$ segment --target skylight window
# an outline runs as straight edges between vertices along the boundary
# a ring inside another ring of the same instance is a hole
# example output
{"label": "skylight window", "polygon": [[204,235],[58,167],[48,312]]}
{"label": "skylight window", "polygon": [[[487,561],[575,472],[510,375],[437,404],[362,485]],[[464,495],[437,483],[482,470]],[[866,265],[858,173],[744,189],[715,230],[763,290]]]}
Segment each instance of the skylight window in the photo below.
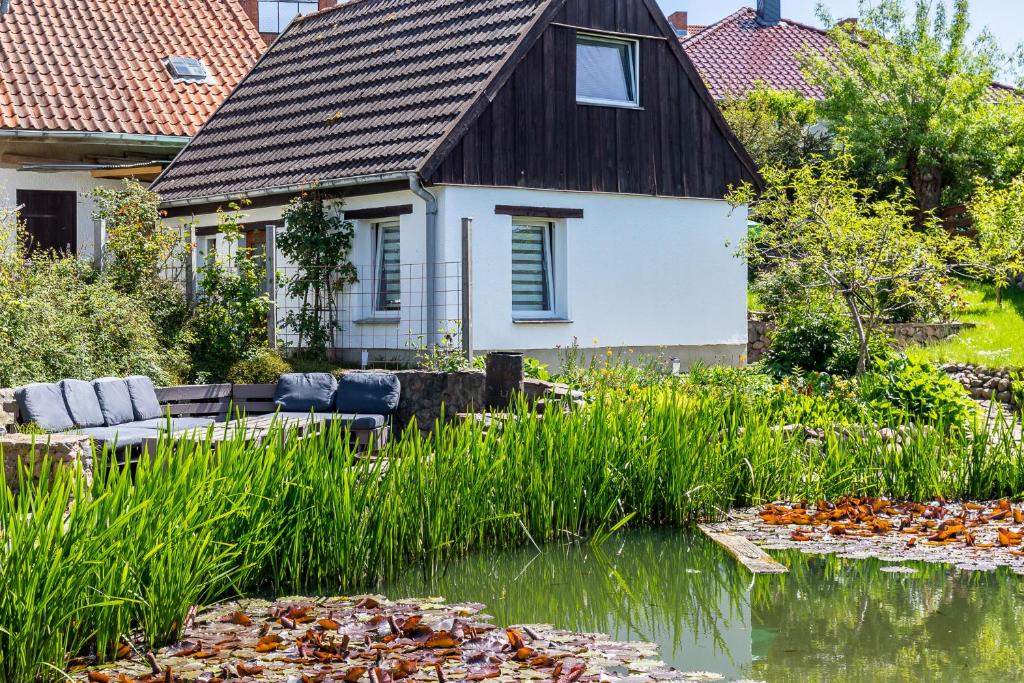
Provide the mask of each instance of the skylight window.
{"label": "skylight window", "polygon": [[580,34],[577,38],[577,101],[581,103],[625,107],[639,107],[638,45],[635,41]]}
{"label": "skylight window", "polygon": [[181,81],[201,83],[206,82],[209,78],[209,73],[206,67],[201,60],[191,57],[175,56],[167,57],[167,69],[175,80]]}

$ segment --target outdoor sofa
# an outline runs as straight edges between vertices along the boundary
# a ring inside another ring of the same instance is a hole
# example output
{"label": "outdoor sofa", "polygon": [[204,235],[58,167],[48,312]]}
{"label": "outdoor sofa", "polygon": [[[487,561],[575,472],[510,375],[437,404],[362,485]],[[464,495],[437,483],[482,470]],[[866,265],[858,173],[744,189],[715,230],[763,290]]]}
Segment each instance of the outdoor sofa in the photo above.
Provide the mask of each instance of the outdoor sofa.
{"label": "outdoor sofa", "polygon": [[30,424],[47,433],[86,436],[99,447],[109,446],[123,453],[140,450],[143,444],[152,443],[162,435],[201,438],[207,433],[213,434],[226,422],[244,426],[246,422],[302,427],[341,423],[359,444],[375,443],[379,448],[386,442],[392,418],[398,407],[402,387],[394,374],[353,372],[343,375],[340,381],[329,373],[285,374],[275,384],[253,385],[210,385],[156,389],[149,377],[105,378],[92,381],[66,380],[52,384],[31,384],[15,390],[19,424]]}

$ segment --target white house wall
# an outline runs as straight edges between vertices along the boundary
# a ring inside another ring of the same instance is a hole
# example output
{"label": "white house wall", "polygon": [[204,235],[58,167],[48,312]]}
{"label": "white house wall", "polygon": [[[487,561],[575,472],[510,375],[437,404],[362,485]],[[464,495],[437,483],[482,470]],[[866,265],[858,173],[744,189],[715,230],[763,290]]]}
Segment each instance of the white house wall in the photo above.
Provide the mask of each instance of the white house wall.
{"label": "white house wall", "polygon": [[0,207],[10,210],[17,206],[16,198],[18,190],[73,191],[77,193],[77,255],[84,260],[93,260],[96,254],[97,223],[93,218],[96,207],[95,201],[87,195],[97,187],[117,188],[121,181],[96,179],[87,171],[69,171],[46,173],[22,171],[9,167],[0,167]]}
{"label": "white house wall", "polygon": [[[747,269],[735,253],[747,230],[747,211],[743,208],[733,210],[725,201],[493,188],[450,186],[436,189],[441,201],[444,260],[457,260],[461,245],[461,217],[473,217],[473,266],[474,274],[473,331],[475,348],[482,350],[523,350],[548,362],[557,363],[560,349],[577,342],[592,353],[614,347],[624,353],[679,357],[685,366],[695,361],[734,364],[743,363],[747,336],[746,313]],[[555,221],[563,239],[555,245],[556,295],[559,321],[517,322],[513,319],[511,285],[511,241],[513,217],[495,214],[495,205],[582,209],[585,218]]]}

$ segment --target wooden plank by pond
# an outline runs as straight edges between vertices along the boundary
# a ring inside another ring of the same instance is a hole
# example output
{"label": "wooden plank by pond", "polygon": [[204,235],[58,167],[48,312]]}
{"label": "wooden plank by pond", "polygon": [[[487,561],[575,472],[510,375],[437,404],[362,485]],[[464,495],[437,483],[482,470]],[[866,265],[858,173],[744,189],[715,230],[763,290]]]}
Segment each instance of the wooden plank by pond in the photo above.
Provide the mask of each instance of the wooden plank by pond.
{"label": "wooden plank by pond", "polygon": [[773,559],[759,547],[747,539],[730,531],[722,525],[698,525],[699,529],[733,556],[751,572],[757,574],[773,574],[788,573],[788,568]]}

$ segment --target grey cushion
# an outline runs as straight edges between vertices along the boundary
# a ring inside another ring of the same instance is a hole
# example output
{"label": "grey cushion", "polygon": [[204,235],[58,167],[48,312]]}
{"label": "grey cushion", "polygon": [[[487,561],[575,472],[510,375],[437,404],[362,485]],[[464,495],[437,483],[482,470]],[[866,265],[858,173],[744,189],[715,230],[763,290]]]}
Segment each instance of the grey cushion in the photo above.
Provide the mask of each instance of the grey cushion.
{"label": "grey cushion", "polygon": [[318,412],[327,412],[333,409],[337,385],[337,380],[330,373],[289,373],[281,376],[276,387],[274,402],[285,412],[307,413],[311,411]]}
{"label": "grey cushion", "polygon": [[145,439],[157,437],[160,433],[156,430],[144,429],[122,425],[113,427],[100,427],[75,430],[74,434],[91,437],[97,444],[115,446],[119,448],[123,448],[140,446]]}
{"label": "grey cushion", "polygon": [[124,426],[132,428],[154,429],[162,431],[178,431],[192,429],[206,428],[215,423],[215,419],[205,418],[177,417],[179,418],[160,418],[133,422]]}
{"label": "grey cushion", "polygon": [[353,372],[344,374],[339,382],[335,406],[336,412],[349,414],[392,415],[397,409],[400,401],[401,385],[397,376],[389,373],[376,373]]}
{"label": "grey cushion", "polygon": [[317,414],[303,413],[292,413],[282,412],[277,415],[278,419],[286,422],[307,422],[311,420],[317,423],[324,422],[339,422],[353,430],[374,430],[383,427],[386,421],[385,417],[381,415],[364,415],[333,413],[321,413]]}
{"label": "grey cushion", "polygon": [[59,383],[67,409],[76,427],[81,428],[87,428],[104,426],[105,422],[98,398],[92,383],[80,380],[68,379]]}
{"label": "grey cushion", "polygon": [[135,417],[130,394],[125,380],[116,378],[103,378],[92,381],[99,402],[106,426],[117,426],[135,421]]}
{"label": "grey cushion", "polygon": [[32,422],[46,432],[59,432],[71,429],[76,425],[67,408],[62,391],[57,384],[45,384],[37,383],[18,388],[15,392],[15,398],[18,405],[22,422]]}
{"label": "grey cushion", "polygon": [[131,376],[125,379],[133,407],[135,422],[160,418],[163,414],[163,409],[157,397],[152,380],[145,376]]}

